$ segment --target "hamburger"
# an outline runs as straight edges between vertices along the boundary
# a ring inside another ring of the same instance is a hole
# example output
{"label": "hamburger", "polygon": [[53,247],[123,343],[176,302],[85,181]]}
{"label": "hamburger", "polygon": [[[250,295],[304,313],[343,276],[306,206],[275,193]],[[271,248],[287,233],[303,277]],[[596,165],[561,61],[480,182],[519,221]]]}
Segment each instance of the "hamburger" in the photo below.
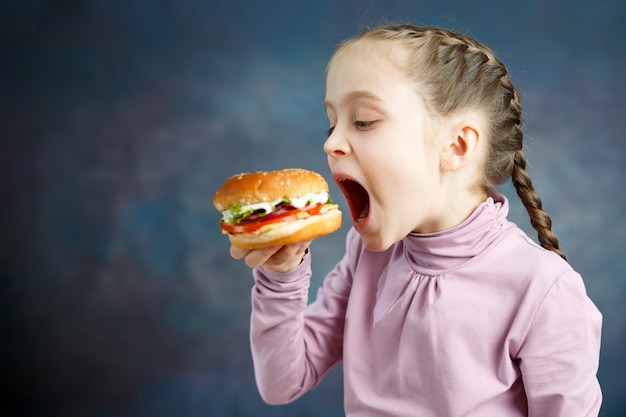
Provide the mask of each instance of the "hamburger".
{"label": "hamburger", "polygon": [[285,169],[274,171],[264,171],[252,173],[243,173],[230,177],[215,193],[213,200],[216,209],[222,213],[220,226],[223,233],[228,235],[232,245],[244,249],[256,249],[274,246],[280,246],[313,239],[336,231],[341,225],[342,214],[337,205],[332,203],[325,179],[317,173],[302,169]]}

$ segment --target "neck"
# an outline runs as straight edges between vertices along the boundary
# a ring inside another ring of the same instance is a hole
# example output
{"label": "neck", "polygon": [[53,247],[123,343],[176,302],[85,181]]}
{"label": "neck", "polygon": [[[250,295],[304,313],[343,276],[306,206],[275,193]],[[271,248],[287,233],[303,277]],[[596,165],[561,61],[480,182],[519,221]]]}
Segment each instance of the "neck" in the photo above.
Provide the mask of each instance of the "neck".
{"label": "neck", "polygon": [[465,191],[460,192],[452,186],[448,191],[442,193],[439,200],[436,204],[436,215],[429,221],[417,228],[414,232],[421,234],[435,233],[451,229],[464,222],[467,218],[471,216],[478,206],[486,200],[487,194],[483,191],[478,191],[469,187],[461,188]]}

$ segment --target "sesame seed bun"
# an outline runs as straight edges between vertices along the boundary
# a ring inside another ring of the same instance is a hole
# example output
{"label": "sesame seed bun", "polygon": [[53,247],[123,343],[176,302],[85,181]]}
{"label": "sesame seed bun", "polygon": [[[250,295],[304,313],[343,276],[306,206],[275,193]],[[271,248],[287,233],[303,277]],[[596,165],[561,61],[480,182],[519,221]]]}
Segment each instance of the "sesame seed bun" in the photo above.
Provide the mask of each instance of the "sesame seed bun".
{"label": "sesame seed bun", "polygon": [[213,203],[218,211],[224,211],[232,204],[245,205],[276,200],[282,198],[300,197],[307,194],[328,191],[328,184],[320,174],[302,169],[285,169],[276,171],[264,171],[252,173],[242,173],[231,177],[218,189],[213,198]]}

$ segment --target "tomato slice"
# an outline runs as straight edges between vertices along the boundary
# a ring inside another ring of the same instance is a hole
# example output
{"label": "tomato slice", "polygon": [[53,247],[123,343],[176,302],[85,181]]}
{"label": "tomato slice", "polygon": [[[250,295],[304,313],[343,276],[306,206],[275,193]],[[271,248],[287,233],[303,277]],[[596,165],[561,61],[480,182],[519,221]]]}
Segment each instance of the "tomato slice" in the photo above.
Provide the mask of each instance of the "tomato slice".
{"label": "tomato slice", "polygon": [[314,215],[319,213],[324,205],[325,204],[313,204],[300,209],[294,208],[278,215],[272,216],[268,215],[269,218],[261,218],[261,220],[251,223],[228,224],[223,222],[221,224],[221,229],[231,234],[244,233],[251,233],[258,230],[267,225],[282,222],[290,222],[300,220],[303,218],[301,213],[305,213],[309,215]]}

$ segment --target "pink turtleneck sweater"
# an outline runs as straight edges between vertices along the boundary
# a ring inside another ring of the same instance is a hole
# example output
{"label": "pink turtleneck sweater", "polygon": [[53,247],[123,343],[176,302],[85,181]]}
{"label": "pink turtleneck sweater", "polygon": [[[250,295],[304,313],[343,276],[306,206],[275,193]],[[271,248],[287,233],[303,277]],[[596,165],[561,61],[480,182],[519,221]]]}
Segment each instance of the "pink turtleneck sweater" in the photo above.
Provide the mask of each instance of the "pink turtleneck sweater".
{"label": "pink turtleneck sweater", "polygon": [[346,254],[326,278],[314,302],[307,307],[310,267],[308,255],[295,272],[281,273],[260,268],[254,270],[255,284],[252,295],[251,340],[257,383],[262,396],[268,403],[289,403],[320,382],[330,368],[343,360],[346,416],[505,416],[598,416],[602,397],[597,377],[602,316],[586,294],[582,279],[560,256],[539,247],[507,218],[508,202],[499,194],[485,201],[465,222],[449,231],[425,235],[411,234],[382,253],[365,250],[354,228],[348,233]]}

